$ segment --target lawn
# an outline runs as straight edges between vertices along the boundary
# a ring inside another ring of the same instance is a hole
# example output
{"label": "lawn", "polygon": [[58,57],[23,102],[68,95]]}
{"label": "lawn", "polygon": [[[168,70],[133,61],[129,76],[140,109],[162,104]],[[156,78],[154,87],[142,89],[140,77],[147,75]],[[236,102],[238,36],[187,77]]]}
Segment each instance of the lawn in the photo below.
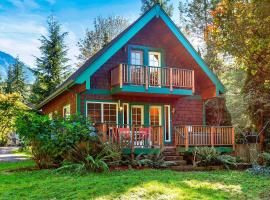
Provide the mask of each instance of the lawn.
{"label": "lawn", "polygon": [[50,170],[33,171],[23,172],[7,172],[8,169],[14,169],[33,165],[33,161],[26,161],[18,163],[0,163],[0,199],[40,199],[38,200],[47,199],[156,199],[244,199],[270,199],[270,179],[265,177],[257,176],[253,176],[246,172],[232,171],[198,172],[177,172],[166,170],[143,170],[139,171],[133,170],[97,174],[91,173],[82,176],[66,174],[60,174]]}

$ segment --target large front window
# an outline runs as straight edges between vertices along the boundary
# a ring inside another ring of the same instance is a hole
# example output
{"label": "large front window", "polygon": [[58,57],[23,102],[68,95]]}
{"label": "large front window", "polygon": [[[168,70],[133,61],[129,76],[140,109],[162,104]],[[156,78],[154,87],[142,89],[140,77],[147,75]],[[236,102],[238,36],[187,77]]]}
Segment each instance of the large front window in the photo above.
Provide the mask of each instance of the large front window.
{"label": "large front window", "polygon": [[88,102],[87,105],[87,115],[90,120],[94,123],[104,123],[117,124],[117,120],[118,116],[117,111],[117,103],[106,103],[92,102]]}

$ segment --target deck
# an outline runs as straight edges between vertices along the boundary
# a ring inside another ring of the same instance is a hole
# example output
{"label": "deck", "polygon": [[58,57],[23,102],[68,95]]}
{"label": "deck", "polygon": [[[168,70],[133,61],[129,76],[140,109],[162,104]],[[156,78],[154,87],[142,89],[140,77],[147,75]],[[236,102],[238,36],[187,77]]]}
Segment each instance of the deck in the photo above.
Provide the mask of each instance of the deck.
{"label": "deck", "polygon": [[[105,142],[115,143],[119,145],[123,151],[128,154],[151,153],[156,153],[167,147],[164,143],[164,133],[163,126],[135,126],[137,125],[130,126],[126,125],[121,127],[120,125],[116,125],[101,123],[103,124],[96,124],[95,126],[101,136],[102,141]],[[233,151],[235,147],[234,138],[234,128],[227,126],[193,126],[189,125],[187,126],[181,125],[183,126],[174,126],[173,131],[173,143],[169,146],[174,146],[181,152],[189,152],[195,147],[200,147],[204,146],[213,147],[225,152],[230,150]]]}
{"label": "deck", "polygon": [[111,70],[111,87],[113,88],[113,92],[137,92],[152,93],[156,93],[177,94],[183,94],[190,95],[194,93],[195,87],[194,70],[185,69],[168,67],[158,67],[138,65],[120,64]]}

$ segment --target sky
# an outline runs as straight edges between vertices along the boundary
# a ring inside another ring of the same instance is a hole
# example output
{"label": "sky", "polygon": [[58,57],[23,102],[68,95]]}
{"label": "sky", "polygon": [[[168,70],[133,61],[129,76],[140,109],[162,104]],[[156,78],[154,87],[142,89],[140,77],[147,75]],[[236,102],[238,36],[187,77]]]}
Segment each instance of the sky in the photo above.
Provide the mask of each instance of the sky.
{"label": "sky", "polygon": [[[69,33],[66,39],[66,43],[68,47],[68,57],[70,60],[70,64],[73,65],[78,62],[76,58],[78,56],[79,52],[77,44],[79,40],[84,37],[86,28],[92,29],[92,23],[94,18],[100,15],[104,17],[111,15],[117,15],[125,17],[131,22],[137,19],[140,15],[141,0],[0,0],[0,50],[10,54],[15,57],[18,56],[26,64],[31,67],[35,67],[35,56],[41,56],[38,48],[40,45],[39,38],[43,35],[47,35],[46,24],[46,19],[51,14],[55,15],[58,20],[62,25],[63,31],[67,31]],[[174,5],[174,9],[173,20],[177,22],[178,15],[177,14],[178,0],[170,0]]]}

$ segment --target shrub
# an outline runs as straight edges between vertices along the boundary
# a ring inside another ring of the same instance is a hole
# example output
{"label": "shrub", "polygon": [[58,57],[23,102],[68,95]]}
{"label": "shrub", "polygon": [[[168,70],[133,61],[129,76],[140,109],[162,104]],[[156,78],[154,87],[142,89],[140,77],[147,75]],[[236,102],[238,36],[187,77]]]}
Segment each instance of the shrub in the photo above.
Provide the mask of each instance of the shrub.
{"label": "shrub", "polygon": [[[115,165],[119,164],[121,157],[121,151],[115,145],[107,143],[103,143],[99,140],[95,140],[97,141],[87,142],[82,142],[77,144],[72,148],[69,151],[65,160],[71,163],[71,169],[73,168],[73,164],[80,164],[82,165],[81,170],[84,171],[84,170],[91,171],[107,171],[109,168],[109,166]],[[68,167],[64,168],[65,169]]]}
{"label": "shrub", "polygon": [[220,154],[215,148],[211,147],[196,147],[193,152],[194,157],[194,161],[196,165],[206,166],[217,165],[222,165],[226,167],[226,168],[235,167],[237,166],[237,160],[235,157],[228,155],[220,155]]}
{"label": "shrub", "polygon": [[261,156],[263,159],[263,163],[265,167],[270,167],[270,153],[265,152],[261,154]]}
{"label": "shrub", "polygon": [[207,166],[219,164],[218,163],[217,157],[219,156],[219,154],[214,147],[196,147],[193,151],[194,161],[196,165]]}
{"label": "shrub", "polygon": [[21,139],[27,144],[31,146],[33,158],[39,168],[46,168],[55,166],[59,166],[63,161],[69,150],[74,147],[77,143],[85,141],[94,141],[98,140],[97,134],[94,132],[95,130],[91,125],[87,119],[81,116],[71,116],[68,119],[58,118],[52,120],[47,117],[49,116],[40,115],[34,112],[28,112],[22,114],[17,118],[16,123],[17,131]]}

